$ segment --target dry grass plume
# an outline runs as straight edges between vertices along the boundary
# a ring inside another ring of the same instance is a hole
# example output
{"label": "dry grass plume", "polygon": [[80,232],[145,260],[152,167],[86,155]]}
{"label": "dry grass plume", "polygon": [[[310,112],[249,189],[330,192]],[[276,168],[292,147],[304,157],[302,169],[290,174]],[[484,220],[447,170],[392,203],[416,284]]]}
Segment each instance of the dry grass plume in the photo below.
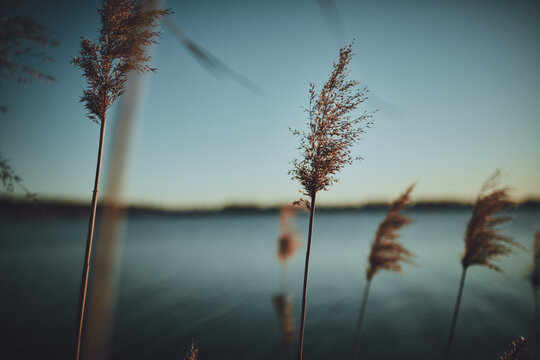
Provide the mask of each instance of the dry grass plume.
{"label": "dry grass plume", "polygon": [[399,238],[398,231],[404,226],[411,222],[411,218],[400,213],[410,202],[410,194],[414,188],[415,184],[411,184],[406,191],[393,201],[385,218],[379,226],[374,239],[369,257],[369,264],[366,275],[369,282],[377,272],[382,269],[399,272],[402,271],[401,263],[407,263],[412,264],[411,258],[415,256],[402,245],[396,242]]}
{"label": "dry grass plume", "polygon": [[470,265],[482,265],[502,273],[502,269],[492,262],[502,256],[512,253],[512,247],[522,248],[522,246],[516,242],[509,236],[505,235],[498,226],[513,219],[509,216],[498,216],[497,214],[503,209],[514,205],[509,196],[509,187],[500,187],[499,182],[500,172],[496,171],[484,184],[477,199],[473,209],[473,213],[467,225],[465,236],[465,250],[462,260],[463,269],[467,269]]}
{"label": "dry grass plume", "polygon": [[351,148],[365,131],[365,127],[369,127],[373,114],[365,112],[355,118],[350,115],[362,103],[367,99],[366,95],[368,91],[366,87],[359,87],[359,81],[345,79],[349,72],[348,67],[352,57],[352,44],[340,49],[339,60],[334,66],[332,73],[318,95],[315,89],[315,85],[311,82],[309,91],[310,97],[308,106],[306,110],[308,114],[307,131],[294,130],[293,134],[300,138],[300,149],[302,156],[301,160],[293,159],[292,163],[293,168],[290,172],[293,179],[299,181],[303,189],[304,195],[310,197],[320,190],[325,190],[337,180],[336,174],[346,165],[352,163]]}
{"label": "dry grass plume", "polygon": [[279,261],[285,266],[288,260],[294,257],[300,245],[298,238],[298,233],[293,223],[293,220],[299,207],[292,205],[286,205],[281,208],[280,215],[280,235],[278,239],[278,249],[277,256]]}
{"label": "dry grass plume", "polygon": [[519,360],[521,353],[522,349],[526,346],[526,342],[525,337],[521,336],[508,345],[507,351],[500,357],[500,360]]}
{"label": "dry grass plume", "polygon": [[194,340],[192,340],[191,346],[189,350],[185,353],[184,360],[197,360],[198,356],[199,349],[194,347]]}

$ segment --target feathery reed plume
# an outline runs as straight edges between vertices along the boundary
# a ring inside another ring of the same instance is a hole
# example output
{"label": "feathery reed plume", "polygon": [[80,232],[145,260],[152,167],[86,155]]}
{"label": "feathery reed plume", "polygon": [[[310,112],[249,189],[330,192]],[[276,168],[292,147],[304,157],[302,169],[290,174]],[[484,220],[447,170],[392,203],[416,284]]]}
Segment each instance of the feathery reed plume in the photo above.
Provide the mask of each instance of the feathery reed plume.
{"label": "feathery reed plume", "polygon": [[390,208],[385,218],[378,227],[371,249],[369,257],[369,265],[366,271],[366,284],[360,310],[354,341],[352,355],[353,360],[358,358],[358,353],[360,341],[360,337],[363,320],[365,314],[371,281],[376,273],[380,270],[386,270],[398,272],[402,271],[401,263],[413,264],[411,258],[415,256],[402,245],[396,242],[400,236],[398,232],[400,229],[411,222],[411,218],[400,213],[410,202],[410,195],[416,184],[411,184],[406,191],[391,203]]}
{"label": "feathery reed plume", "polygon": [[[36,18],[22,14],[20,7],[23,2],[19,0],[0,0],[0,78],[6,78],[10,76],[16,76],[19,83],[27,84],[35,79],[49,82],[54,80],[54,77],[37,70],[32,66],[28,64],[24,64],[25,60],[30,58],[37,59],[44,63],[50,62],[53,59],[44,52],[35,49],[58,45],[57,41],[51,38],[50,32]],[[4,106],[1,110],[5,111]]]}
{"label": "feathery reed plume", "polygon": [[523,247],[510,237],[503,234],[501,229],[497,226],[512,220],[512,217],[506,216],[496,216],[504,208],[514,205],[509,196],[509,187],[499,187],[500,171],[496,171],[483,185],[477,198],[474,206],[472,215],[467,225],[464,241],[465,241],[465,251],[462,257],[462,274],[446,351],[445,360],[449,359],[464,285],[467,270],[470,265],[482,265],[502,273],[502,269],[492,262],[501,256],[510,254],[512,250],[511,246],[521,248]]}
{"label": "feathery reed plume", "polygon": [[500,357],[500,360],[519,360],[521,353],[522,349],[526,346],[526,339],[522,336],[518,337],[518,338],[508,345],[507,351]]}
{"label": "feathery reed plume", "polygon": [[278,251],[277,255],[278,259],[282,264],[285,268],[288,260],[293,257],[296,253],[300,245],[296,235],[293,231],[288,231],[281,234],[278,240]]}
{"label": "feathery reed plume", "polygon": [[414,255],[410,252],[402,245],[397,242],[399,235],[397,232],[403,227],[411,222],[411,218],[400,213],[410,202],[410,194],[416,185],[412,183],[406,191],[393,201],[385,218],[379,226],[374,239],[369,257],[369,266],[366,272],[366,277],[369,282],[377,272],[382,269],[399,272],[403,271],[402,270],[400,263],[412,263],[411,259]]}
{"label": "feathery reed plume", "polygon": [[83,268],[78,309],[77,330],[75,341],[75,358],[79,359],[85,307],[87,287],[97,202],[97,197],[107,111],[124,91],[128,73],[132,71],[148,73],[156,70],[148,65],[151,59],[146,52],[146,47],[157,42],[158,32],[154,31],[160,19],[172,11],[151,7],[151,0],[139,2],[134,0],[102,0],[99,10],[101,25],[99,37],[95,42],[84,37],[80,43],[81,48],[79,56],[73,57],[72,64],[82,69],[88,86],[84,91],[80,101],[84,103],[88,118],[100,125],[100,134],[96,169],[84,264]]}
{"label": "feathery reed plume", "polygon": [[333,71],[318,95],[314,84],[310,84],[309,92],[310,96],[308,108],[304,110],[308,113],[307,131],[294,130],[293,134],[301,139],[299,149],[303,158],[291,160],[293,168],[290,172],[293,180],[297,180],[303,189],[303,194],[310,198],[300,200],[310,211],[310,216],[304,275],[302,305],[298,349],[298,359],[302,360],[308,273],[316,195],[318,191],[325,190],[337,180],[336,174],[346,165],[352,163],[351,148],[365,131],[365,127],[369,127],[372,121],[373,113],[364,113],[358,117],[351,118],[351,113],[362,103],[367,99],[367,88],[360,88],[358,82],[353,80],[347,80],[348,66],[352,58],[352,44],[339,50],[339,61],[333,65]]}
{"label": "feathery reed plume", "polygon": [[[44,48],[57,45],[57,41],[51,38],[49,31],[36,18],[22,14],[20,7],[24,1],[18,0],[0,0],[0,78],[3,82],[12,76],[17,76],[18,83],[26,84],[34,80],[52,82],[54,77],[37,70],[32,66],[24,63],[28,58],[38,59],[44,63],[49,63],[52,59],[44,50],[40,51],[35,48]],[[0,152],[0,179],[5,189],[10,192],[14,192],[14,184],[16,184],[24,191],[27,198],[37,201],[37,194],[32,193],[22,184],[22,180],[15,172],[8,162]],[[5,113],[7,110],[7,106],[0,106],[0,112]],[[4,91],[3,83],[0,87]]]}
{"label": "feathery reed plume", "polygon": [[533,293],[534,309],[533,332],[534,336],[533,338],[535,359],[540,358],[539,350],[540,350],[538,325],[539,321],[538,300],[538,288],[540,284],[540,230],[536,230],[534,243],[533,250],[533,263],[529,277],[531,282]]}
{"label": "feathery reed plume", "polygon": [[6,190],[13,193],[15,190],[15,184],[19,186],[25,193],[26,197],[35,201],[37,201],[37,194],[30,192],[22,183],[22,178],[16,174],[14,170],[10,165],[7,159],[3,157],[0,151],[0,180],[2,184]]}
{"label": "feathery reed plume", "polygon": [[280,225],[281,231],[280,236],[278,239],[278,249],[277,256],[283,267],[284,272],[286,269],[287,263],[296,253],[300,245],[298,238],[297,231],[293,223],[293,220],[297,212],[300,208],[297,206],[288,204],[282,207],[280,211]]}
{"label": "feathery reed plume", "polygon": [[197,358],[199,350],[198,348],[195,348],[194,343],[194,339],[192,339],[192,341],[190,349],[185,353],[184,360],[197,360]]}

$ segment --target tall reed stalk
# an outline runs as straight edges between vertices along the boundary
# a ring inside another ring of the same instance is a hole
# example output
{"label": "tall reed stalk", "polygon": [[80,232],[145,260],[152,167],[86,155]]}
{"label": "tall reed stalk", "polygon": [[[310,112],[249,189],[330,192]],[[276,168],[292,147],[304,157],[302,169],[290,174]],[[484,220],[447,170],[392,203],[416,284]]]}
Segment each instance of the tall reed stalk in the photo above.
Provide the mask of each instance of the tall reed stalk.
{"label": "tall reed stalk", "polygon": [[298,359],[302,360],[310,253],[311,248],[317,191],[324,190],[337,181],[336,175],[344,166],[353,162],[350,150],[371,123],[373,113],[364,113],[358,117],[352,118],[350,114],[362,103],[367,99],[367,88],[360,88],[358,81],[347,81],[348,67],[352,57],[352,44],[339,50],[339,62],[334,64],[332,73],[319,94],[316,93],[314,83],[310,84],[309,95],[310,93],[309,107],[305,109],[308,114],[307,131],[294,130],[293,134],[300,138],[301,159],[292,161],[293,168],[290,172],[293,180],[298,180],[303,189],[303,194],[309,198],[300,200],[310,211],[309,220],[308,237],[305,261],[301,317],[298,348]]}
{"label": "tall reed stalk", "polygon": [[399,238],[398,231],[404,226],[411,222],[410,218],[401,214],[401,212],[410,202],[410,194],[414,188],[415,184],[412,184],[406,191],[393,201],[385,218],[378,227],[371,249],[369,257],[369,265],[366,271],[366,283],[363,296],[353,344],[352,356],[352,360],[358,359],[361,330],[366,309],[372,278],[380,270],[386,270],[399,272],[403,271],[400,263],[412,263],[411,259],[414,255],[402,245],[396,242]]}
{"label": "tall reed stalk", "polygon": [[500,172],[496,171],[483,185],[474,205],[472,215],[467,225],[464,241],[465,243],[465,250],[462,259],[462,274],[455,306],[447,345],[445,355],[446,360],[450,359],[451,350],[453,342],[467,270],[472,265],[478,265],[485,266],[501,273],[503,272],[501,268],[492,262],[502,256],[507,255],[513,252],[512,246],[522,248],[522,247],[510,237],[504,234],[497,226],[512,220],[512,217],[506,216],[496,216],[504,208],[514,205],[509,196],[509,187],[499,187],[499,182]]}
{"label": "tall reed stalk", "polygon": [[149,4],[151,0],[139,2],[134,0],[102,0],[99,11],[101,26],[97,42],[83,37],[80,43],[81,48],[78,56],[72,58],[72,64],[82,69],[87,82],[87,87],[84,91],[80,101],[84,103],[88,118],[100,125],[100,131],[97,160],[90,215],[78,306],[74,353],[75,359],[79,359],[82,339],[90,263],[97,205],[99,182],[107,115],[107,111],[119,96],[123,94],[128,72],[133,71],[145,73],[156,71],[148,65],[151,59],[146,53],[146,47],[151,44],[156,43],[159,33],[154,30],[160,18],[168,14],[170,10],[152,8]]}

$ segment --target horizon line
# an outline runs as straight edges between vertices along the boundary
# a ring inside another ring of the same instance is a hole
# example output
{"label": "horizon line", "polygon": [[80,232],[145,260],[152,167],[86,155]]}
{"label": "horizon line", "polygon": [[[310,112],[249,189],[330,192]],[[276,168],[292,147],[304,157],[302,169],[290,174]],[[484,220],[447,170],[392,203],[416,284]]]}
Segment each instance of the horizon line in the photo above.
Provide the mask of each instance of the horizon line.
{"label": "horizon line", "polygon": [[[228,202],[221,205],[217,204],[199,205],[190,204],[180,205],[170,205],[147,202],[124,202],[118,205],[128,210],[143,211],[170,212],[208,212],[231,211],[244,211],[248,210],[255,211],[275,210],[287,205],[293,204],[293,201],[287,202],[263,203],[255,201],[239,201],[235,202]],[[376,208],[383,208],[389,206],[392,201],[382,200],[369,200],[364,202],[325,202],[317,204],[317,208],[330,210],[349,209]],[[444,198],[421,198],[415,201],[411,201],[409,207],[463,207],[472,206],[475,202],[457,198]],[[90,201],[85,201],[81,199],[73,198],[44,197],[36,199],[38,203],[63,207],[67,206],[82,207],[90,206]],[[6,196],[6,194],[0,194],[0,205],[11,203],[24,204],[29,204],[35,201],[23,196]],[[540,205],[540,197],[533,197],[525,197],[520,200],[513,200],[517,206],[527,204]],[[103,200],[98,202],[98,206],[107,205],[106,201]]]}

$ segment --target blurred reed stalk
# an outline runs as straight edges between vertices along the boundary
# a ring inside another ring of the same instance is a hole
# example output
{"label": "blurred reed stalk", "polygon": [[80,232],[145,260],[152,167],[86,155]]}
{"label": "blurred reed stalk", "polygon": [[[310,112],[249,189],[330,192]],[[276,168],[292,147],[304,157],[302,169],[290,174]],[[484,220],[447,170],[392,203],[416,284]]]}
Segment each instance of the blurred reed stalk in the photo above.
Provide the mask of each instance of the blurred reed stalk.
{"label": "blurred reed stalk", "polygon": [[286,205],[281,208],[280,215],[280,235],[278,239],[278,246],[277,257],[281,264],[281,270],[280,283],[281,291],[284,295],[288,292],[287,279],[287,265],[289,260],[296,255],[297,251],[300,246],[300,242],[298,240],[298,233],[292,221],[300,207],[292,205]]}
{"label": "blurred reed stalk", "polygon": [[113,105],[115,101],[125,90],[128,73],[132,71],[148,73],[156,70],[148,65],[151,59],[146,53],[146,47],[157,42],[158,32],[154,31],[160,18],[170,13],[170,10],[164,10],[153,7],[150,0],[139,2],[132,0],[102,0],[99,11],[101,26],[97,42],[83,37],[80,43],[81,48],[78,56],[72,58],[72,64],[82,69],[87,82],[87,89],[83,90],[83,94],[80,101],[84,103],[88,118],[100,125],[100,131],[97,160],[86,247],[78,306],[77,326],[74,352],[75,359],[79,359],[84,322],[85,307],[91,254],[97,204],[97,198],[104,140],[107,110]]}
{"label": "blurred reed stalk", "polygon": [[282,293],[275,296],[273,300],[274,306],[278,316],[280,323],[280,330],[282,337],[282,345],[283,355],[284,359],[291,358],[291,354],[289,351],[289,346],[291,342],[295,339],[295,332],[294,323],[292,315],[292,297],[288,296]]}
{"label": "blurred reed stalk", "polygon": [[488,267],[498,272],[503,273],[502,269],[492,262],[502,256],[507,255],[513,252],[511,246],[523,248],[510,237],[504,234],[497,226],[512,220],[511,216],[496,216],[500,211],[515,204],[509,199],[509,193],[510,189],[507,187],[499,187],[499,182],[500,172],[496,171],[483,185],[474,205],[472,215],[467,225],[464,241],[465,243],[465,250],[462,259],[462,273],[456,302],[447,346],[445,356],[446,360],[450,359],[450,354],[466,276],[467,270],[471,265],[479,265]]}
{"label": "blurred reed stalk", "polygon": [[526,346],[526,341],[524,337],[521,336],[508,345],[507,351],[500,357],[500,360],[519,360],[521,353],[522,349]]}
{"label": "blurred reed stalk", "polygon": [[305,262],[300,331],[299,329],[298,359],[302,360],[306,305],[308,276],[310,253],[312,238],[316,196],[318,191],[325,190],[339,179],[335,176],[344,166],[353,162],[350,149],[370,125],[373,113],[364,113],[358,117],[352,118],[350,114],[362,103],[367,99],[367,88],[360,88],[358,81],[347,81],[348,67],[352,57],[352,44],[340,49],[338,62],[333,64],[333,71],[318,95],[315,90],[315,85],[311,82],[309,92],[310,96],[309,105],[305,110],[308,114],[307,131],[293,130],[293,134],[301,139],[298,149],[302,156],[300,160],[292,159],[293,169],[289,172],[294,180],[298,180],[303,189],[302,193],[310,199],[302,199],[297,203],[305,205],[310,210],[308,239]]}
{"label": "blurred reed stalk", "polygon": [[401,212],[410,202],[410,194],[414,188],[415,184],[411,184],[407,190],[391,203],[390,208],[385,218],[378,227],[371,249],[369,257],[369,265],[366,271],[366,282],[354,339],[352,354],[351,358],[354,360],[358,359],[361,330],[366,309],[371,282],[375,274],[380,270],[386,270],[398,272],[402,271],[401,263],[413,263],[411,259],[414,255],[402,245],[396,242],[400,236],[398,232],[400,229],[411,222],[410,217],[402,215]]}
{"label": "blurred reed stalk", "polygon": [[535,359],[540,359],[539,348],[539,336],[538,325],[539,321],[538,300],[538,288],[540,284],[540,230],[536,230],[533,248],[533,263],[530,274],[530,279],[533,293],[534,309],[534,316],[533,331],[534,351]]}

